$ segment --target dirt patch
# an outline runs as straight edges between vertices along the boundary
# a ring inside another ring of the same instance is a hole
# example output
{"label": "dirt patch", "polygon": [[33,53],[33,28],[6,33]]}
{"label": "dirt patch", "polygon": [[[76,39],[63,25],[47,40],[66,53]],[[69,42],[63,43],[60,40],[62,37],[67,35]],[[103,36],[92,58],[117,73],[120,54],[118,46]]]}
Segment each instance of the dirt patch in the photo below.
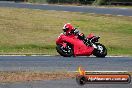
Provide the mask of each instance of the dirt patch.
{"label": "dirt patch", "polygon": [[0,72],[0,82],[10,82],[25,81],[30,81],[45,80],[57,80],[62,79],[75,78],[76,74],[75,73],[61,72]]}

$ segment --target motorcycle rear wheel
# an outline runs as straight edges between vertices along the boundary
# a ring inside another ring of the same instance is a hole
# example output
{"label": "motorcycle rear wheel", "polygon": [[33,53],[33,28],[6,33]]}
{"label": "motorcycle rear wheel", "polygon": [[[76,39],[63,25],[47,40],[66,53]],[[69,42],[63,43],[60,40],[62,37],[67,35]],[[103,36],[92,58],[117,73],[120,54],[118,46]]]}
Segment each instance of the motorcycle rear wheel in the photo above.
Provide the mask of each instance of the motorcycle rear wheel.
{"label": "motorcycle rear wheel", "polygon": [[68,43],[66,47],[69,49],[65,49],[65,47],[63,50],[63,46],[59,44],[57,44],[56,47],[57,52],[62,56],[66,57],[70,57],[73,56],[73,50],[71,45],[69,44]]}
{"label": "motorcycle rear wheel", "polygon": [[107,50],[105,46],[102,44],[98,43],[95,45],[99,48],[95,49],[94,48],[93,54],[94,56],[99,57],[105,57],[107,54]]}

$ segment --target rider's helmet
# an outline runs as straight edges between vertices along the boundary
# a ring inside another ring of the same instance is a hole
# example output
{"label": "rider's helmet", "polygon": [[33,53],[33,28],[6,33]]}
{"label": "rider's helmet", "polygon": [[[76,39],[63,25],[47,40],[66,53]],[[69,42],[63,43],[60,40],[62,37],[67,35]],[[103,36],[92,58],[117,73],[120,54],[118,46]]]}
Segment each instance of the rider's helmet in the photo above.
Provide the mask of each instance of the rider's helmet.
{"label": "rider's helmet", "polygon": [[63,28],[63,31],[67,33],[68,33],[74,29],[72,25],[70,23],[66,23]]}

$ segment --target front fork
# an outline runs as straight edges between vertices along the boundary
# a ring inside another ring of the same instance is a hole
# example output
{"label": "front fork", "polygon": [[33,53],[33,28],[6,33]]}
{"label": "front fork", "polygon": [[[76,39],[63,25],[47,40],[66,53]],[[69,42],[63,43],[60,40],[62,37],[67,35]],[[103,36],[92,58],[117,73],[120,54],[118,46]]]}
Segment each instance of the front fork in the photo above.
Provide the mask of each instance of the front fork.
{"label": "front fork", "polygon": [[99,48],[95,45],[97,44],[92,43],[92,47],[93,45],[94,49],[98,49]]}

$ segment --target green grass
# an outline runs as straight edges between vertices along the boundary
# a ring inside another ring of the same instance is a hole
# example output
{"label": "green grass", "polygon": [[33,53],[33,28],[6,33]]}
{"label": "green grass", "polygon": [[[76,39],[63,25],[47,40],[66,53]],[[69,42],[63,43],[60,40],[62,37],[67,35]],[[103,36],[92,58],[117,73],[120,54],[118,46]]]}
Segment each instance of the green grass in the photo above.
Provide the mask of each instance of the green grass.
{"label": "green grass", "polygon": [[111,5],[109,6],[105,6],[107,7],[120,8],[130,8],[131,10],[132,6],[119,5]]}
{"label": "green grass", "polygon": [[91,33],[91,32],[97,35],[101,36],[100,42],[104,44],[108,49],[109,56],[110,55],[132,55],[132,17],[118,17],[114,16],[96,15],[84,13],[68,12],[49,11],[39,10],[24,9],[6,8],[0,8],[0,54],[45,54],[56,55],[57,53],[55,49],[55,41],[58,36],[62,31],[63,30],[61,30],[64,24],[68,22],[72,23],[75,26],[79,26],[80,31],[86,34]]}
{"label": "green grass", "polygon": [[47,0],[28,0],[28,2],[33,3],[47,3]]}
{"label": "green grass", "polygon": [[1,54],[8,54],[6,55],[11,54],[13,54],[18,55],[16,54],[20,54],[24,55],[22,54],[26,55],[39,54],[37,55],[47,54],[51,54],[55,55],[56,53],[57,52],[53,51],[55,47],[54,45],[45,45],[41,46],[43,45],[39,45],[27,44],[28,45],[24,44],[26,45],[21,45],[7,46],[0,46],[0,50]]}

